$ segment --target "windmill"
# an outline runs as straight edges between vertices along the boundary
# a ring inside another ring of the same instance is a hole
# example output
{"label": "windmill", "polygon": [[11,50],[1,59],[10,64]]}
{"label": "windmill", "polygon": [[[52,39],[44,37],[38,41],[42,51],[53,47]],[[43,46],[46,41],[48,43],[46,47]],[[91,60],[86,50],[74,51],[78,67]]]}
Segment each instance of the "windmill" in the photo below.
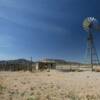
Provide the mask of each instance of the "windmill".
{"label": "windmill", "polygon": [[98,20],[93,17],[90,17],[86,18],[83,22],[83,26],[84,30],[88,33],[87,41],[87,45],[86,54],[87,63],[91,65],[92,70],[93,72],[93,67],[94,63],[95,65],[99,64],[99,60],[96,50],[94,43],[93,32],[95,32],[99,30],[99,25]]}

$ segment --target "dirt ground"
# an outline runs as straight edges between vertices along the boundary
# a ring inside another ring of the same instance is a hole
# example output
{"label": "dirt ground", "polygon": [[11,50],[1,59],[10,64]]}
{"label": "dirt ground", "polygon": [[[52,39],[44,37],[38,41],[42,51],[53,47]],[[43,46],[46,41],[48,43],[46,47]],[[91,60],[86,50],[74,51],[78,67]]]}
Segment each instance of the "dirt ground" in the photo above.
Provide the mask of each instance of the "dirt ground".
{"label": "dirt ground", "polygon": [[33,73],[29,72],[22,72],[24,71],[18,72],[0,72],[0,100],[100,100],[100,72],[90,72],[92,71],[84,72],[62,72],[54,70],[50,71],[52,72],[45,72],[47,71],[41,72],[37,72]]}

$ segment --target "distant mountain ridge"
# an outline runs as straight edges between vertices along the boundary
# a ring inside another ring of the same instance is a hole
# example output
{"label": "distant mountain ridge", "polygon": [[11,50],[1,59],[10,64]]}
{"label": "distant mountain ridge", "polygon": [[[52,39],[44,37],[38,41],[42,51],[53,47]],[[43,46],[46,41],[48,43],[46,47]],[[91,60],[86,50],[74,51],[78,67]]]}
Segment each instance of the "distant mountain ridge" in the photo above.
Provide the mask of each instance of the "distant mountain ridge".
{"label": "distant mountain ridge", "polygon": [[61,59],[49,59],[47,58],[40,61],[52,62],[56,63],[57,64],[82,64],[78,62],[68,61]]}
{"label": "distant mountain ridge", "polygon": [[[32,64],[36,63],[32,61],[32,62],[28,60],[24,59],[17,59],[15,60],[4,60],[0,61],[0,64],[8,64],[6,63],[11,64],[25,64],[34,63]],[[52,62],[56,64],[81,64],[78,62],[66,61],[67,60],[59,59],[50,59],[46,58],[46,59],[39,60],[42,62]],[[38,60],[37,62],[39,62]]]}
{"label": "distant mountain ridge", "polygon": [[0,61],[0,64],[8,64],[6,63],[11,64],[17,64],[15,63],[20,64],[33,63],[34,63],[32,60],[32,62],[28,60],[24,59],[18,59],[14,60],[4,60]]}

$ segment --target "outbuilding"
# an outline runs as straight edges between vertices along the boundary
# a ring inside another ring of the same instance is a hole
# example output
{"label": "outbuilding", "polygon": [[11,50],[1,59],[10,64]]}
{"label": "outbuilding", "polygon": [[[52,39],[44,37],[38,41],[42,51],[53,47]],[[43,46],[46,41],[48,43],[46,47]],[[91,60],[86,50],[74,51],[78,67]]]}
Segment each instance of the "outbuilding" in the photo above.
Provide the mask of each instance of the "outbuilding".
{"label": "outbuilding", "polygon": [[52,61],[38,61],[37,63],[36,61],[35,68],[36,70],[40,70],[41,71],[46,70],[50,71],[50,69],[56,69],[56,63]]}

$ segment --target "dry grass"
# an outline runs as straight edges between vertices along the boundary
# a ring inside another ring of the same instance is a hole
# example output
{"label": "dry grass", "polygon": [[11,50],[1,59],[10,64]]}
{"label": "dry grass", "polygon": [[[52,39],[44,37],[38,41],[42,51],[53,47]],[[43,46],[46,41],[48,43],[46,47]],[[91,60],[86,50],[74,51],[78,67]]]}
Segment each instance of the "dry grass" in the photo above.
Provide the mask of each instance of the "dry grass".
{"label": "dry grass", "polygon": [[100,73],[92,72],[63,72],[55,71],[51,71],[49,72],[39,72],[35,73],[25,72],[0,72],[0,100],[100,100]]}

